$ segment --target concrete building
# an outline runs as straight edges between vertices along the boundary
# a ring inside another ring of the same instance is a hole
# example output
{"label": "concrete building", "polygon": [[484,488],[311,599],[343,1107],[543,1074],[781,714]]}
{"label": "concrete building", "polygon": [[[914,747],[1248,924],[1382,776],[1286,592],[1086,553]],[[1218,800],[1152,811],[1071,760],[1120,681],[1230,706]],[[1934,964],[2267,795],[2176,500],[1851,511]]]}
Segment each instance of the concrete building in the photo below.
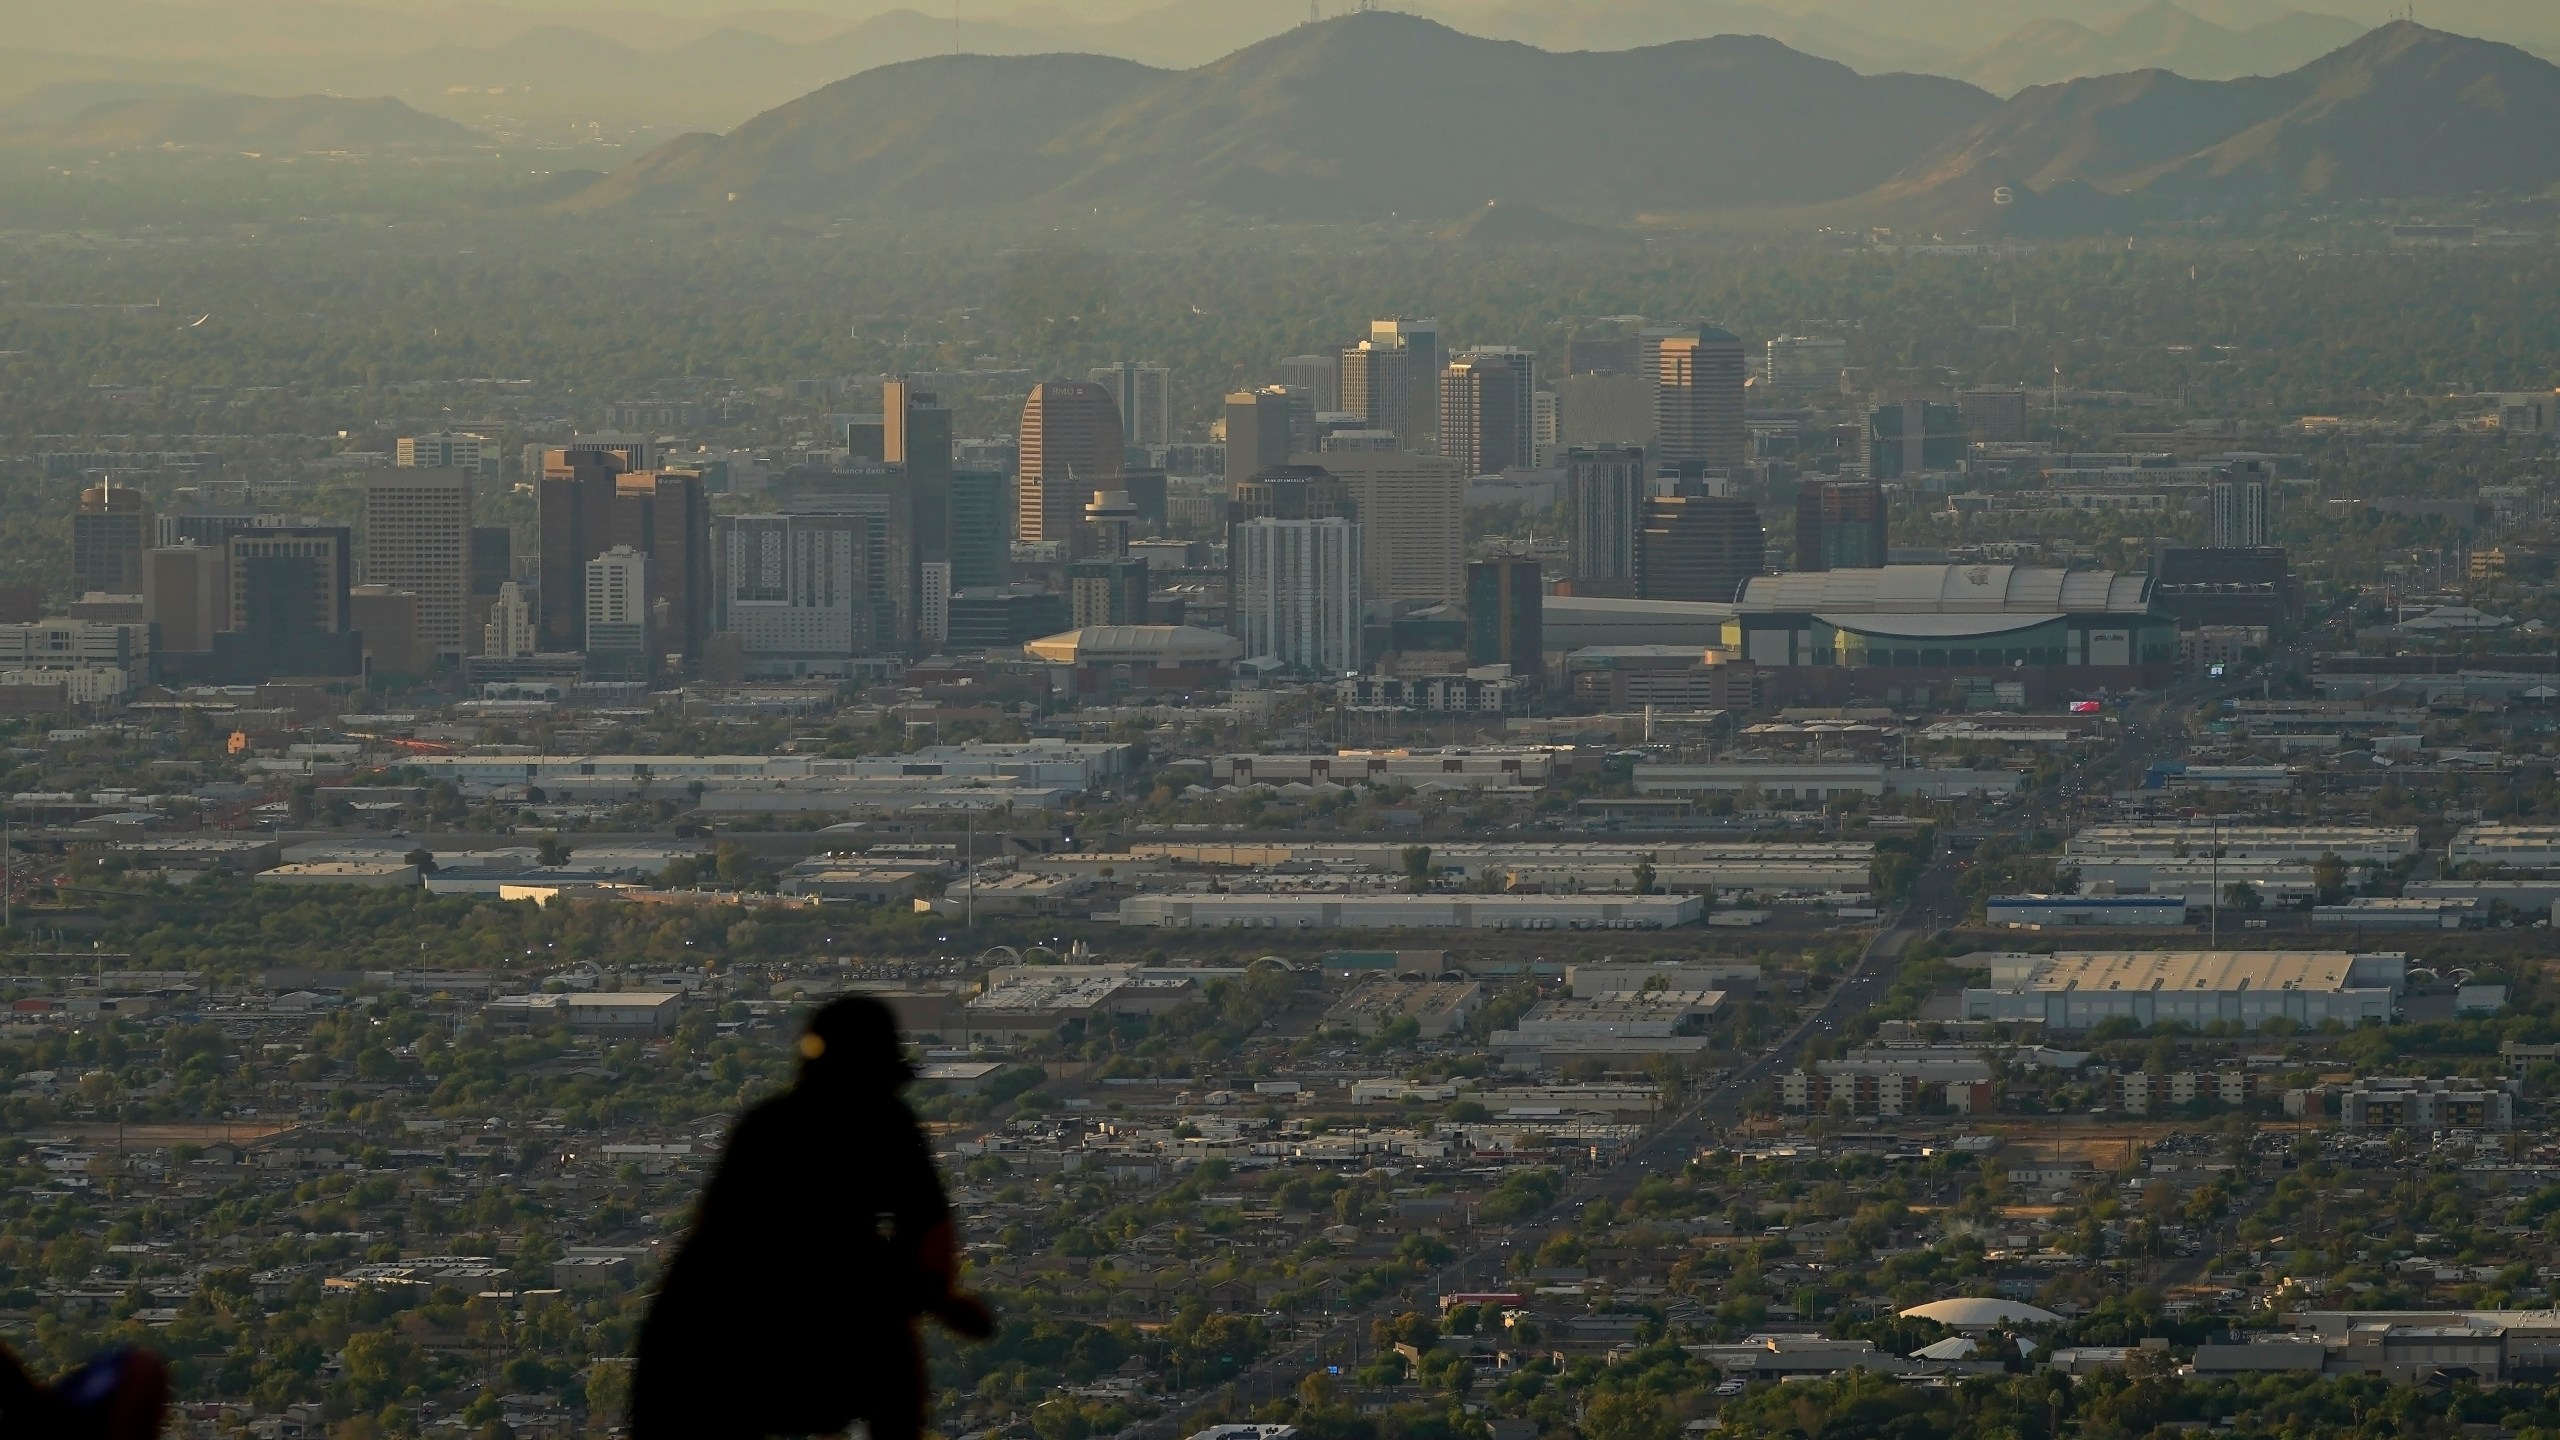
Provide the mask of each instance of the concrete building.
{"label": "concrete building", "polygon": [[1397,452],[1326,452],[1291,456],[1293,467],[1317,467],[1337,481],[1361,530],[1363,599],[1458,603],[1464,598],[1466,466],[1453,458]]}
{"label": "concrete building", "polygon": [[2446,848],[2447,866],[2477,865],[2510,871],[2533,873],[2560,871],[2560,826],[2492,821],[2470,824],[2456,831]]}
{"label": "concrete building", "polygon": [[851,656],[870,651],[874,631],[863,570],[870,555],[854,516],[772,513],[720,517],[714,524],[713,633],[735,637],[743,658],[745,679],[771,679],[846,675]]}
{"label": "concrete building", "polygon": [[1240,478],[1267,469],[1289,465],[1293,453],[1308,447],[1299,443],[1292,394],[1287,387],[1273,386],[1230,393],[1224,401],[1225,474]]}
{"label": "concrete building", "polygon": [[1465,751],[1346,751],[1323,754],[1227,754],[1210,759],[1211,783],[1230,785],[1311,783],[1405,785],[1420,788],[1434,784],[1458,788],[1542,786],[1552,773],[1553,755],[1538,750],[1486,749]]}
{"label": "concrete building", "polygon": [[649,557],[627,546],[615,546],[585,562],[583,634],[591,668],[617,675],[643,677],[652,669],[650,612],[651,596]]}
{"label": "concrete building", "polygon": [[1260,895],[1187,893],[1135,895],[1121,904],[1117,919],[1123,925],[1194,928],[1332,929],[1337,928],[1450,928],[1556,930],[1601,929],[1659,929],[1694,923],[1704,912],[1696,896],[1596,896],[1421,895],[1361,893]]}
{"label": "concrete building", "polygon": [[2476,898],[2438,895],[2434,896],[2354,896],[2337,903],[2317,904],[2312,909],[2313,926],[2322,929],[2462,929],[2485,924],[2490,914],[2487,902]]}
{"label": "concrete building", "polygon": [[1963,958],[1958,968],[1990,970],[1990,984],[1963,992],[1964,1020],[2041,1022],[2054,1032],[2084,1031],[2110,1018],[2127,1018],[2144,1025],[2175,1020],[2198,1028],[2218,1021],[2252,1028],[2279,1017],[2310,1029],[2332,1019],[2349,1026],[2392,1019],[2405,983],[2407,957],[2401,953],[2168,951],[2061,953],[2049,956],[1992,954]]}
{"label": "concrete building", "polygon": [[349,861],[316,861],[276,866],[254,875],[254,883],[284,886],[352,886],[372,888],[418,888],[422,882],[422,873],[417,865],[401,863]]}
{"label": "concrete building", "polygon": [[1499,556],[1469,563],[1467,591],[1467,649],[1470,666],[1508,666],[1512,674],[1535,686],[1545,675],[1542,612],[1544,592],[1538,560],[1521,556]]}
{"label": "concrete building", "polygon": [[1536,459],[1535,422],[1536,369],[1534,353],[1512,347],[1477,347],[1458,356],[1439,374],[1440,452],[1457,463],[1466,477],[1532,466]]}
{"label": "concrete building", "polygon": [[1795,569],[1806,572],[1882,568],[1888,561],[1886,501],[1881,486],[1873,482],[1806,480],[1800,485],[1795,516]]}
{"label": "concrete building", "polygon": [[574,445],[546,450],[538,492],[540,541],[537,623],[543,628],[541,650],[558,653],[591,649],[583,631],[587,562],[617,547],[646,558],[651,608],[643,653],[697,659],[710,632],[711,567],[710,510],[701,475],[693,472],[655,469],[656,446],[619,442],[609,445]]}
{"label": "concrete building", "polygon": [[1057,668],[1065,682],[1051,687],[1065,694],[1092,694],[1118,690],[1202,690],[1223,684],[1244,648],[1234,636],[1190,626],[1123,625],[1080,628],[1030,642],[1022,648],[1027,657]]}
{"label": "concrete building", "polygon": [[2236,468],[2217,476],[2210,484],[2208,494],[2211,520],[2210,548],[2220,550],[2256,548],[2270,546],[2269,501],[2270,491],[2269,478],[2263,467],[2253,462],[2245,468]]}
{"label": "concrete building", "polygon": [[441,432],[397,438],[392,463],[399,469],[454,469],[483,478],[496,479],[497,447],[483,435],[461,432]]}
{"label": "concrete building", "polygon": [[422,603],[415,593],[389,586],[365,584],[351,587],[349,594],[350,625],[362,636],[370,673],[383,676],[421,676],[433,668],[436,657],[419,633]]}
{"label": "concrete building", "polygon": [[471,467],[401,468],[369,475],[364,486],[362,577],[365,584],[404,590],[417,598],[417,641],[433,661],[458,661],[468,648],[467,615],[471,587],[473,480],[477,470],[476,454]]}
{"label": "concrete building", "polygon": [[1667,963],[1634,965],[1613,963],[1567,965],[1565,972],[1566,989],[1573,998],[1590,999],[1652,991],[1749,993],[1758,989],[1761,972],[1759,965],[1735,962]]}
{"label": "concrete building", "polygon": [[213,650],[213,636],[228,617],[222,549],[186,545],[151,549],[144,555],[143,590],[145,618],[156,630],[162,651],[199,654]]}
{"label": "concrete building", "polygon": [[641,1036],[669,1033],[681,1017],[684,997],[682,992],[578,992],[563,996],[563,1018],[572,1030],[617,1035]]}
{"label": "concrete building", "polygon": [[536,654],[539,637],[529,592],[517,582],[509,581],[500,586],[484,626],[481,654],[493,659],[524,659]]}
{"label": "concrete building", "polygon": [[117,670],[126,675],[131,688],[148,681],[154,656],[149,624],[65,619],[54,619],[25,623],[0,623],[0,670],[52,672],[102,668]]}
{"label": "concrete building", "polygon": [[1310,520],[1254,519],[1232,528],[1230,623],[1248,658],[1270,658],[1293,670],[1334,677],[1362,668],[1363,532],[1359,524],[1339,518]]}
{"label": "concrete building", "polygon": [[2339,1094],[2340,1128],[2353,1131],[2402,1129],[2423,1132],[2447,1129],[2513,1129],[2515,1096],[2511,1085],[2461,1079],[2377,1077],[2358,1081]]}
{"label": "concrete building", "polygon": [[1837,337],[1782,335],[1766,340],[1759,372],[1761,382],[1782,394],[1798,397],[1839,386],[1846,355],[1845,340]]}

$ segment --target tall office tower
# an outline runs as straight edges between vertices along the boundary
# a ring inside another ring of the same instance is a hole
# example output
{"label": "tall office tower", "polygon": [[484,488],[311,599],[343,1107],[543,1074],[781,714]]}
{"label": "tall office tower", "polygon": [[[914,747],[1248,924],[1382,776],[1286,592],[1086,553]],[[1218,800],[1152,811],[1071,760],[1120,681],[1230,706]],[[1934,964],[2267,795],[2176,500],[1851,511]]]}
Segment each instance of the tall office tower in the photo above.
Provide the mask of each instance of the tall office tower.
{"label": "tall office tower", "polygon": [[1787,395],[1799,396],[1838,386],[1845,363],[1845,341],[1834,337],[1780,336],[1767,340],[1759,375],[1763,383]]}
{"label": "tall office tower", "polygon": [[1439,375],[1448,358],[1436,319],[1395,318],[1372,321],[1370,328],[1370,342],[1397,348],[1408,356],[1405,368],[1407,426],[1399,432],[1406,447],[1427,454],[1439,449],[1438,388]]}
{"label": "tall office tower", "polygon": [[618,544],[587,560],[583,567],[582,616],[590,674],[636,678],[648,675],[653,652],[649,579],[650,557],[634,547]]}
{"label": "tall office tower", "polygon": [[1567,500],[1571,526],[1569,560],[1577,594],[1632,594],[1637,572],[1637,537],[1644,519],[1647,465],[1641,445],[1573,447],[1566,452]]}
{"label": "tall office tower", "polygon": [[2027,394],[2020,387],[1963,390],[1957,394],[1957,407],[1969,440],[1980,442],[2022,442],[2028,439],[2029,411]]}
{"label": "tall office tower", "polygon": [[944,560],[924,562],[920,568],[920,581],[918,595],[918,632],[921,645],[935,650],[948,643],[950,630],[950,611],[953,592],[951,562]]}
{"label": "tall office tower", "polygon": [[1870,412],[1867,475],[1872,480],[1914,477],[1929,471],[1954,471],[1964,464],[1969,442],[1959,408],[1938,402],[1906,401],[1879,406]]}
{"label": "tall office tower", "polygon": [[522,584],[509,580],[501,584],[488,612],[480,653],[493,658],[512,659],[526,658],[538,652],[539,639],[534,622],[532,596]]}
{"label": "tall office tower", "polygon": [[736,636],[748,676],[755,678],[798,678],[810,675],[844,675],[849,657],[869,649],[868,599],[862,573],[868,526],[854,515],[784,513],[722,517],[715,537],[715,627],[719,633]]}
{"label": "tall office tower", "polygon": [[1746,364],[1741,340],[1726,330],[1702,323],[1695,332],[1667,337],[1656,341],[1656,438],[1659,459],[1697,462],[1710,469],[1739,472],[1747,461],[1748,435],[1745,423]]}
{"label": "tall office tower", "polygon": [[1307,354],[1283,358],[1274,368],[1277,383],[1306,397],[1311,411],[1321,413],[1341,410],[1339,357],[1335,354]]}
{"label": "tall office tower", "polygon": [[74,592],[137,595],[143,593],[143,552],[152,545],[154,530],[151,508],[141,491],[107,482],[82,490],[72,522],[72,575]]}
{"label": "tall office tower", "polygon": [[1341,352],[1339,371],[1340,402],[1345,413],[1361,416],[1364,428],[1393,434],[1403,448],[1414,448],[1418,443],[1411,414],[1410,389],[1406,373],[1411,357],[1403,349],[1364,339]]}
{"label": "tall office tower", "polygon": [[1765,536],[1752,503],[1743,499],[1692,494],[1653,495],[1647,502],[1645,525],[1638,538],[1638,596],[1648,600],[1733,602],[1746,580],[1762,571]]}
{"label": "tall office tower", "polygon": [[1291,397],[1288,389],[1266,386],[1259,390],[1232,392],[1225,399],[1226,475],[1240,478],[1275,466],[1286,466],[1295,447]]}
{"label": "tall office tower", "polygon": [[[1499,428],[1488,422],[1482,440],[1486,460],[1505,459],[1504,465],[1488,465],[1483,473],[1537,464],[1538,367],[1535,352],[1512,346],[1482,346],[1469,348],[1458,360],[1487,374],[1509,373],[1508,402],[1499,408],[1507,413],[1509,434],[1505,444]],[[1485,413],[1494,416],[1493,406]]]}
{"label": "tall office tower", "polygon": [[883,462],[902,467],[909,477],[922,481],[947,481],[953,472],[953,416],[934,392],[918,389],[907,377],[893,377],[883,382]]}
{"label": "tall office tower", "polygon": [[1017,469],[1018,539],[1025,542],[1059,542],[1070,560],[1077,552],[1084,503],[1094,490],[1120,478],[1125,463],[1124,434],[1118,409],[1105,388],[1091,382],[1049,381],[1034,385],[1022,411]]}
{"label": "tall office tower", "polygon": [[1469,665],[1509,665],[1514,676],[1535,684],[1543,679],[1543,585],[1539,561],[1523,556],[1503,556],[1469,563],[1467,575],[1467,632]]}
{"label": "tall office tower", "polygon": [[1269,657],[1289,667],[1320,676],[1337,676],[1358,670],[1361,660],[1362,583],[1361,526],[1348,519],[1332,517],[1301,520],[1266,518],[1249,520],[1233,527],[1230,560],[1231,586],[1230,626],[1249,658]]}
{"label": "tall office tower", "polygon": [[468,653],[479,654],[490,613],[501,588],[513,577],[513,529],[509,525],[473,526],[471,532],[471,551],[468,598],[466,603],[464,633]]}
{"label": "tall office tower", "polygon": [[433,657],[419,635],[420,611],[418,595],[390,585],[358,584],[349,591],[349,622],[361,637],[372,675],[417,676],[433,667]]}
{"label": "tall office tower", "polygon": [[169,653],[204,653],[213,650],[213,636],[225,621],[224,558],[223,549],[189,545],[157,548],[146,553],[144,564],[145,617],[155,628],[154,650]]}
{"label": "tall office tower", "polygon": [[2235,549],[2269,546],[2269,487],[2262,463],[2249,462],[2217,474],[2211,483],[2209,492],[2211,516],[2210,549]]}
{"label": "tall office tower", "polygon": [[1464,527],[1465,491],[1471,471],[1456,458],[1391,451],[1339,451],[1296,457],[1303,464],[1317,464],[1338,483],[1362,529],[1364,592],[1370,599],[1410,599],[1455,603],[1463,599],[1465,542]]}
{"label": "tall office tower", "polygon": [[1128,555],[1128,544],[1138,511],[1122,491],[1097,491],[1086,508],[1087,550],[1068,566],[1068,588],[1071,622],[1076,627],[1146,624],[1150,589],[1146,561]]}
{"label": "tall office tower", "polygon": [[541,600],[538,617],[546,650],[569,651],[588,648],[583,635],[585,562],[619,545],[648,558],[653,654],[678,654],[682,665],[696,660],[708,631],[711,587],[708,502],[698,473],[633,469],[625,452],[608,449],[557,449],[547,452],[539,496]]}
{"label": "tall office tower", "polygon": [[1887,515],[1883,487],[1871,481],[1806,481],[1800,486],[1795,514],[1795,567],[1799,572],[1882,568],[1887,562]]}
{"label": "tall office tower", "polygon": [[473,576],[473,472],[458,467],[397,469],[368,476],[363,497],[363,577],[366,584],[391,587],[414,595],[417,608],[417,640],[430,660],[457,659],[468,650],[467,607]]}
{"label": "tall office tower", "polygon": [[478,474],[496,459],[496,448],[482,435],[456,432],[402,437],[395,442],[394,465],[404,469],[462,469]]}
{"label": "tall office tower", "polygon": [[1495,473],[1530,463],[1533,456],[1533,375],[1525,352],[1513,352],[1524,362],[1515,364],[1507,357],[1469,351],[1442,369],[1440,383],[1441,453],[1457,461],[1470,476]]}
{"label": "tall office tower", "polygon": [[1546,469],[1554,464],[1561,451],[1561,404],[1559,396],[1553,390],[1539,389],[1532,393],[1531,445],[1532,453],[1528,463],[1535,468]]}
{"label": "tall office tower", "polygon": [[1172,396],[1169,369],[1151,362],[1122,361],[1092,371],[1088,379],[1103,387],[1118,407],[1121,415],[1125,445],[1140,447],[1170,446],[1174,429],[1171,413]]}
{"label": "tall office tower", "polygon": [[950,481],[946,534],[950,585],[953,592],[1001,587],[1008,582],[1012,521],[1011,488],[1003,475],[990,471],[966,470],[955,472]]}

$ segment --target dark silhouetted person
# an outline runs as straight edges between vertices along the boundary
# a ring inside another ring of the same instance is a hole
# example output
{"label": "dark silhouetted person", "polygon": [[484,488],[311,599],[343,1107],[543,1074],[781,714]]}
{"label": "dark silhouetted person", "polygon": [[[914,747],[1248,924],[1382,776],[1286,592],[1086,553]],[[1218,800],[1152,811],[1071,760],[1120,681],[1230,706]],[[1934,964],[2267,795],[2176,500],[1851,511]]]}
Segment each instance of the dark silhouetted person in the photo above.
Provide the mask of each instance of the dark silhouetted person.
{"label": "dark silhouetted person", "polygon": [[33,1380],[13,1353],[0,1346],[0,1435],[13,1440],[157,1440],[170,1396],[168,1370],[157,1354],[136,1347],[119,1346],[98,1355],[49,1386]]}
{"label": "dark silhouetted person", "polygon": [[923,1134],[898,1092],[912,1077],[890,1010],[875,999],[857,997],[833,1002],[815,1014],[799,1045],[803,1061],[795,1087],[743,1116],[704,1194],[692,1233],[672,1263],[639,1337],[631,1419],[633,1440],[755,1440],[763,1436],[832,1434],[861,1419],[875,1440],[914,1440],[925,1427],[927,1384],[917,1320],[928,1314],[972,1339],[993,1334],[994,1318],[982,1301],[956,1292],[959,1251],[951,1214]]}

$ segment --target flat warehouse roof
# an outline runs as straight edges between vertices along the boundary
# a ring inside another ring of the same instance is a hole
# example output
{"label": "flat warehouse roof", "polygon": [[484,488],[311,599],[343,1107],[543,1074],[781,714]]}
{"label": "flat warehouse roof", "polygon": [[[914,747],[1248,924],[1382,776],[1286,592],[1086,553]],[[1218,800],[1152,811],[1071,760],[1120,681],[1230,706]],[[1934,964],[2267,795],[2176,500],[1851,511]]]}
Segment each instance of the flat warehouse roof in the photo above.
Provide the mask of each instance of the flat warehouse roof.
{"label": "flat warehouse roof", "polygon": [[2284,990],[2331,991],[2347,989],[2357,956],[2348,952],[2206,952],[2157,951],[2057,953],[2033,968],[2019,988],[2041,991],[2109,991]]}

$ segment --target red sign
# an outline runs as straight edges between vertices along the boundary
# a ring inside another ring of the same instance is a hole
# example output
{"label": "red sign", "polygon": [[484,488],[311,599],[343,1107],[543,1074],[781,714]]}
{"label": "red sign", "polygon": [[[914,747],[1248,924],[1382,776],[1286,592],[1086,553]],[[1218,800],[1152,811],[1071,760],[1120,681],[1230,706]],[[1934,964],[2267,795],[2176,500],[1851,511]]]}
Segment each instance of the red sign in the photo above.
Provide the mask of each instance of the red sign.
{"label": "red sign", "polygon": [[2104,702],[2097,700],[2077,700],[2069,703],[2069,714],[2096,714],[2102,712]]}

